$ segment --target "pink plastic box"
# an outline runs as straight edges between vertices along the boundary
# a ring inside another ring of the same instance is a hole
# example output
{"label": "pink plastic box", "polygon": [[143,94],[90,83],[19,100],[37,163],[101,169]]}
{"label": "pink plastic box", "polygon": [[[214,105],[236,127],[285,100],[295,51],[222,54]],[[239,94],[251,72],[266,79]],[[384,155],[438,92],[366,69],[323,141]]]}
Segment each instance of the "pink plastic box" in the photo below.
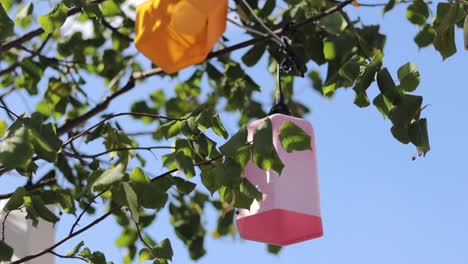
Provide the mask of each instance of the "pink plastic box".
{"label": "pink plastic box", "polygon": [[[320,207],[316,155],[314,131],[312,125],[303,119],[280,114],[275,114],[256,121],[248,125],[248,141],[252,141],[255,130],[261,126],[267,117],[272,121],[273,143],[279,157],[285,166],[280,177],[274,170],[264,171],[258,168],[253,162],[249,161],[243,175],[263,193],[263,199],[260,203],[254,200],[249,210],[245,209],[238,209],[237,224],[241,238],[282,246],[288,245],[319,237],[323,235]],[[285,121],[291,121],[304,130],[311,138],[312,150],[298,151],[289,153],[284,150],[279,139],[279,128]]]}

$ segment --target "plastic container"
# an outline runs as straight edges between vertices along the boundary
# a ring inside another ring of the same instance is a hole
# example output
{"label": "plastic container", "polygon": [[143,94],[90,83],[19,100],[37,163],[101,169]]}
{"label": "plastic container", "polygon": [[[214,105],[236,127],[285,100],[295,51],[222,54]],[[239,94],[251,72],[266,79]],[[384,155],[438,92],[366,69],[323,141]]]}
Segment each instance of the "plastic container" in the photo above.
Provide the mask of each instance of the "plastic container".
{"label": "plastic container", "polygon": [[[273,138],[273,143],[279,157],[285,166],[280,176],[273,170],[265,171],[258,168],[253,162],[249,161],[243,175],[263,193],[263,199],[260,203],[254,200],[249,210],[245,209],[238,209],[237,222],[238,230],[242,238],[282,246],[288,245],[323,236],[318,183],[317,166],[314,131],[312,125],[306,120],[281,114],[275,114],[268,117],[272,122]],[[312,150],[298,151],[289,153],[284,150],[279,139],[279,128],[285,121],[291,121],[304,130],[311,138]],[[248,125],[248,141],[252,141],[255,130],[261,126],[266,118],[255,121]]]}

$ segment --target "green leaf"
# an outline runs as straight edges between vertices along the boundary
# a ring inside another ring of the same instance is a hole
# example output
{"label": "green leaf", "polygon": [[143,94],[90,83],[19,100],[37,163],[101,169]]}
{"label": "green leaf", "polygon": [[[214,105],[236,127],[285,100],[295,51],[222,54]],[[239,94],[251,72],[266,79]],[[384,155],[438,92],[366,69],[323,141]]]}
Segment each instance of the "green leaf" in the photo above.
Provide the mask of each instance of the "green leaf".
{"label": "green leaf", "polygon": [[319,20],[319,24],[322,25],[325,30],[331,34],[337,35],[338,34],[342,32],[347,26],[347,22],[339,12],[335,12]]}
{"label": "green leaf", "polygon": [[179,191],[185,194],[189,194],[193,191],[196,186],[196,184],[179,177],[172,177],[171,179],[172,181]]}
{"label": "green leaf", "polygon": [[20,8],[18,10],[16,14],[15,21],[15,22],[23,28],[28,28],[30,25],[32,21],[33,3],[29,3],[25,5],[24,5]]}
{"label": "green leaf", "polygon": [[418,70],[417,65],[410,62],[409,62],[399,68],[398,73],[398,77],[400,81],[400,83],[399,87],[403,89],[404,91],[411,92],[415,90],[419,84],[421,78]]}
{"label": "green leaf", "polygon": [[340,76],[353,83],[359,77],[361,65],[363,64],[364,60],[364,58],[357,56],[353,56],[342,66],[341,67],[338,72]]}
{"label": "green leaf", "polygon": [[387,98],[394,104],[396,104],[400,99],[402,95],[402,93],[400,89],[396,86],[387,68],[382,68],[377,75],[377,83],[380,90],[383,95]]}
{"label": "green leaf", "polygon": [[50,210],[46,207],[41,197],[36,195],[32,195],[31,198],[32,204],[39,217],[49,222],[54,223],[58,222],[60,219]]}
{"label": "green leaf", "polygon": [[259,9],[259,11],[258,15],[261,17],[266,17],[270,15],[273,11],[276,6],[276,0],[266,0],[264,5],[263,8]]}
{"label": "green leaf", "polygon": [[421,31],[415,36],[414,40],[416,44],[417,44],[419,48],[426,47],[432,44],[435,38],[436,34],[434,28],[429,25],[425,25]]}
{"label": "green leaf", "polygon": [[178,169],[181,171],[189,178],[193,177],[195,174],[195,172],[193,160],[192,158],[179,151],[175,155],[175,161]]}
{"label": "green leaf", "polygon": [[23,205],[24,201],[24,199],[23,199],[27,194],[26,189],[23,187],[18,187],[10,198],[6,204],[3,209],[6,213],[7,212],[17,209]]}
{"label": "green leaf", "polygon": [[392,126],[391,131],[392,135],[399,141],[404,144],[408,144],[410,141],[408,127],[404,127]]}
{"label": "green leaf", "polygon": [[84,244],[84,242],[82,241],[79,243],[64,255],[67,256],[73,256],[77,254],[80,250],[81,248]]}
{"label": "green leaf", "polygon": [[139,182],[132,182],[131,184],[138,197],[138,201],[141,206],[145,208],[154,209],[158,209],[162,208],[166,204],[168,197],[166,193],[167,189],[171,187],[172,183],[168,180],[164,178],[161,178],[156,181],[150,182],[149,180],[146,182],[143,181]]}
{"label": "green leaf", "polygon": [[0,4],[3,5],[3,6],[7,12],[9,12],[15,3],[16,0],[0,0]]}
{"label": "green leaf", "polygon": [[294,123],[290,121],[286,121],[281,125],[279,130],[280,132],[279,136],[281,144],[285,150],[289,153],[296,151],[310,150],[312,149],[311,144],[311,138],[302,128],[298,126]]}
{"label": "green leaf", "polygon": [[150,260],[154,259],[154,257],[151,252],[151,250],[145,247],[146,248],[142,248],[139,252],[139,257],[138,261],[141,262],[148,260]]}
{"label": "green leaf", "polygon": [[[248,51],[242,56],[242,60],[246,66],[252,67],[252,66],[256,65],[263,55],[266,49],[266,46],[263,44],[258,44],[256,45],[255,45]],[[272,0],[268,0],[270,1]]]}
{"label": "green leaf", "polygon": [[433,23],[436,24],[435,29],[437,33],[437,34],[441,34],[447,31],[455,25],[460,17],[458,12],[462,12],[464,11],[460,10],[460,5],[457,1],[452,3],[439,3],[437,6],[437,14],[436,21]]}
{"label": "green leaf", "polygon": [[124,180],[126,176],[125,171],[125,167],[123,164],[119,163],[118,165],[114,167],[103,172],[96,180],[92,186],[92,190],[95,191],[101,191],[107,189],[112,185],[120,182]]}
{"label": "green leaf", "polygon": [[139,222],[139,209],[137,196],[135,192],[129,184],[125,182],[121,182],[124,191],[127,203],[128,206],[131,212],[132,216],[137,223]]}
{"label": "green leaf", "polygon": [[213,117],[212,129],[217,135],[221,136],[225,139],[227,139],[229,135],[222,123],[220,118],[218,114],[215,114]]}
{"label": "green leaf", "polygon": [[430,149],[430,148],[427,125],[427,120],[424,118],[421,119],[412,123],[409,128],[409,136],[411,140],[412,143],[417,147],[419,154],[425,155]]}
{"label": "green leaf", "polygon": [[386,98],[383,94],[380,94],[374,98],[373,103],[381,114],[382,114],[385,119],[392,108],[393,106],[393,105],[390,100]]}
{"label": "green leaf", "polygon": [[427,5],[424,1],[420,0],[415,0],[412,4],[408,6],[408,8],[406,12],[406,16],[409,21],[414,24],[419,25],[424,25],[427,20],[429,16],[429,9]]}
{"label": "green leaf", "polygon": [[167,259],[172,260],[173,254],[172,246],[171,245],[170,240],[166,238],[167,239],[165,239],[159,243],[159,245],[155,247],[153,247],[152,252],[153,256],[157,258]]}
{"label": "green leaf", "polygon": [[64,3],[58,3],[51,12],[46,15],[41,16],[38,18],[38,22],[43,29],[46,33],[51,33],[57,30],[62,26],[66,19],[68,10]]}
{"label": "green leaf", "polygon": [[5,168],[9,169],[13,169],[17,168],[27,170],[32,161],[32,157],[34,149],[31,143],[30,134],[26,128],[15,122],[10,128],[4,140],[1,144],[0,151],[0,162]]}
{"label": "green leaf", "polygon": [[200,176],[202,183],[208,190],[212,195],[219,189],[222,185],[218,177],[220,175],[216,174],[220,171],[216,168],[218,167],[206,166],[201,167],[201,172]]}
{"label": "green leaf", "polygon": [[249,197],[254,199],[258,201],[261,201],[263,198],[263,194],[249,181],[245,178],[243,178],[241,182],[240,189],[241,192]]}
{"label": "green leaf", "polygon": [[268,244],[267,247],[268,252],[273,254],[277,254],[281,251],[282,247],[280,246]]}
{"label": "green leaf", "polygon": [[421,107],[423,99],[421,96],[409,95],[403,95],[398,105],[395,106],[389,113],[389,118],[395,126],[401,127],[409,125],[413,119],[417,117]]}
{"label": "green leaf", "polygon": [[370,102],[368,97],[366,93],[364,92],[356,92],[355,94],[355,98],[353,103],[359,107],[362,108],[366,107],[370,105]]}
{"label": "green leaf", "polygon": [[383,53],[379,51],[375,54],[375,55],[371,62],[369,64],[358,78],[355,85],[353,89],[357,92],[355,93],[359,93],[361,94],[365,92],[370,85],[374,80],[376,74],[379,70],[381,66],[381,62],[383,57]]}
{"label": "green leaf", "polygon": [[336,50],[335,44],[333,41],[329,40],[324,40],[323,47],[323,52],[325,59],[330,61],[335,59],[337,51]]}
{"label": "green leaf", "polygon": [[117,16],[121,14],[121,10],[119,4],[118,4],[114,1],[105,1],[100,5],[102,13],[105,17],[113,17]]}
{"label": "green leaf", "polygon": [[389,0],[385,6],[384,7],[382,11],[383,15],[384,14],[391,10],[395,7],[396,1],[397,0]]}
{"label": "green leaf", "polygon": [[5,133],[7,130],[8,126],[6,122],[2,119],[0,119],[0,137],[3,137]]}
{"label": "green leaf", "polygon": [[222,154],[223,154],[233,159],[237,159],[238,150],[247,145],[247,130],[246,126],[242,126],[238,131],[238,132],[231,137],[226,143],[219,148]]}
{"label": "green leaf", "polygon": [[273,141],[272,124],[270,119],[266,118],[261,127],[257,129],[254,135],[252,147],[252,152],[253,162],[261,169],[266,171],[272,169],[281,175],[284,165],[279,158],[273,145]]}
{"label": "green leaf", "polygon": [[14,33],[14,23],[9,17],[5,9],[4,8],[3,4],[0,3],[0,24],[2,28],[1,27],[0,34],[0,41],[1,41],[13,35]]}
{"label": "green leaf", "polygon": [[134,167],[134,168],[131,173],[130,172],[129,178],[131,182],[140,183],[146,184],[150,182],[148,178],[144,172],[140,167]]}
{"label": "green leaf", "polygon": [[13,248],[8,245],[4,242],[0,240],[0,261],[10,261],[13,255],[14,250],[13,249]]}
{"label": "green leaf", "polygon": [[163,134],[166,139],[169,139],[179,134],[180,132],[180,123],[182,122],[175,120],[168,122],[160,126],[160,130]]}
{"label": "green leaf", "polygon": [[445,31],[441,33],[437,33],[434,39],[433,44],[437,51],[438,50],[444,60],[455,54],[457,51],[455,40],[454,27],[456,26],[451,26]]}
{"label": "green leaf", "polygon": [[62,146],[62,142],[56,134],[55,127],[50,123],[43,123],[43,119],[41,115],[37,113],[34,113],[31,118],[25,118],[24,121],[26,127],[30,129],[33,141],[33,145],[38,157],[51,162],[55,162],[58,156],[58,152]]}

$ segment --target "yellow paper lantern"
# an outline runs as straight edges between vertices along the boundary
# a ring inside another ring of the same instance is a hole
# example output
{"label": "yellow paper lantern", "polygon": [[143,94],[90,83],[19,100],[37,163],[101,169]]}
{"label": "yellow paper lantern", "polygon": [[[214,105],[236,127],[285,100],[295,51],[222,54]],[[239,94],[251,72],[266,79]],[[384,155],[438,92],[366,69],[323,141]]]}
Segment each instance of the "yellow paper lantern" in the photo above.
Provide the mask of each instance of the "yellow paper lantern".
{"label": "yellow paper lantern", "polygon": [[155,64],[162,68],[166,73],[174,73],[186,67],[202,62],[225,31],[228,2],[227,0],[150,0],[137,7],[136,28],[135,44],[138,50],[151,60]]}

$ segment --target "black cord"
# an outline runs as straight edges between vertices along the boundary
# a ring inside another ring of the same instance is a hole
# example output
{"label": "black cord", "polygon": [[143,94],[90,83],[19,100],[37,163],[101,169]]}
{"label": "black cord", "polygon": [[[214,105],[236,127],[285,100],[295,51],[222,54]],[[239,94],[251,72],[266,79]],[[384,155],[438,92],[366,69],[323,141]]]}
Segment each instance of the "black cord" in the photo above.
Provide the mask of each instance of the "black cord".
{"label": "black cord", "polygon": [[275,105],[270,109],[269,115],[278,114],[291,115],[291,112],[288,106],[286,105],[283,92],[281,78],[281,74],[283,70],[285,60],[282,60],[284,61],[277,65],[277,77],[278,89],[276,101]]}

